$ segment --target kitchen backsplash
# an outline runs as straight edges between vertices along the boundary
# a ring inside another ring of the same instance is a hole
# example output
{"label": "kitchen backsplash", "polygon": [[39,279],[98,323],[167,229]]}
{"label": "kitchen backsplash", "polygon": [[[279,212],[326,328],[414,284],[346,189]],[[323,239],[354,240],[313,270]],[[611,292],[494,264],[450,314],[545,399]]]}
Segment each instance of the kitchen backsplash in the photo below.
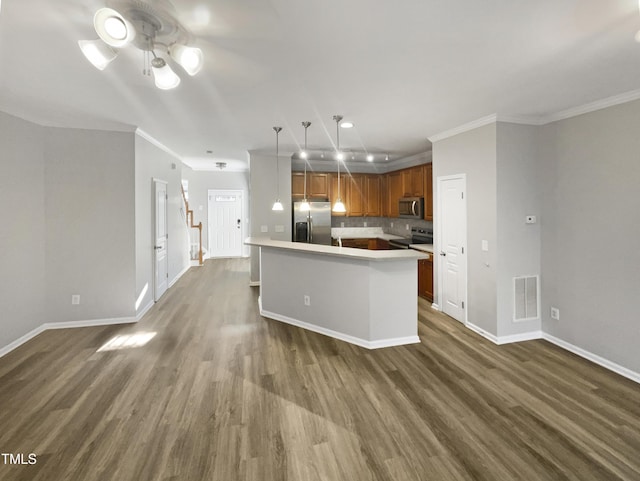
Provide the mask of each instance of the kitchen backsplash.
{"label": "kitchen backsplash", "polygon": [[408,237],[411,235],[411,228],[415,227],[429,229],[433,229],[433,223],[429,221],[409,219],[378,217],[346,217],[332,216],[332,227],[365,227],[365,221],[368,227],[382,227],[385,233],[393,234]]}

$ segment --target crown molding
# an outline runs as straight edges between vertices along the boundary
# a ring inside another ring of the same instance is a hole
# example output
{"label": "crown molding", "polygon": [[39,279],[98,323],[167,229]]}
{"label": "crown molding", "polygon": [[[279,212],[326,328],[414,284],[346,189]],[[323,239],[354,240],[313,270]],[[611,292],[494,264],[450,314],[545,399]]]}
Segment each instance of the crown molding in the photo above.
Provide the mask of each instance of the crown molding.
{"label": "crown molding", "polygon": [[229,173],[245,173],[249,171],[248,167],[243,168],[231,167],[225,167],[224,169],[220,169],[214,166],[212,168],[204,167],[192,167],[185,163],[189,168],[195,172],[206,172]]}
{"label": "crown molding", "polygon": [[539,116],[529,116],[507,115],[496,115],[496,121],[499,122],[512,123],[517,124],[538,126],[545,124],[544,118]]}
{"label": "crown molding", "polygon": [[135,129],[135,134],[147,141],[161,150],[174,157],[182,163],[182,157],[159,141],[143,130],[139,128]]}
{"label": "crown molding", "polygon": [[640,99],[640,89],[634,90],[579,106],[568,109],[543,117],[541,124],[546,124],[557,121],[562,120],[603,109]]}
{"label": "crown molding", "polygon": [[497,115],[495,114],[490,115],[442,132],[429,137],[428,136],[428,140],[432,143],[449,138],[454,136],[483,126],[488,125],[497,121]]}

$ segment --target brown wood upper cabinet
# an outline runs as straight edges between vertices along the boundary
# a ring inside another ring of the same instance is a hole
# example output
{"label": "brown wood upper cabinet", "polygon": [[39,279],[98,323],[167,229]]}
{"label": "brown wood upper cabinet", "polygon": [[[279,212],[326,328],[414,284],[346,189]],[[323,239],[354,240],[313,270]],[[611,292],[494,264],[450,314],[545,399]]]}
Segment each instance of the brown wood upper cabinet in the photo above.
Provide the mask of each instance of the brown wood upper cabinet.
{"label": "brown wood upper cabinet", "polygon": [[[402,197],[425,197],[424,220],[433,221],[432,176],[432,164],[425,164],[380,175],[376,174],[353,174],[341,173],[341,198],[346,208],[346,213],[332,213],[332,215],[346,216],[399,217],[398,200]],[[307,172],[307,197],[311,199],[328,198],[333,205],[337,199],[337,173]],[[292,196],[296,201],[304,196],[304,174],[300,172],[292,172]]]}
{"label": "brown wood upper cabinet", "polygon": [[387,181],[388,195],[387,199],[388,207],[388,217],[399,217],[399,208],[398,201],[403,195],[403,175],[401,170],[387,174]]}
{"label": "brown wood upper cabinet", "polygon": [[[325,173],[313,173],[307,172],[307,198],[329,198],[329,174]],[[296,172],[292,172],[292,184],[291,186],[293,198],[304,198],[304,173]]]}
{"label": "brown wood upper cabinet", "polygon": [[424,196],[425,200],[424,213],[424,219],[431,221],[433,220],[433,189],[432,168],[432,164],[430,163],[425,165],[424,166]]}
{"label": "brown wood upper cabinet", "polygon": [[376,217],[381,215],[381,176],[377,175],[365,175],[365,215],[367,216]]}
{"label": "brown wood upper cabinet", "polygon": [[403,193],[404,197],[425,197],[424,184],[424,169],[422,165],[417,166],[407,169],[401,171],[402,175]]}
{"label": "brown wood upper cabinet", "polygon": [[291,185],[292,197],[297,199],[298,198],[303,198],[304,192],[304,173],[292,172],[292,178]]}
{"label": "brown wood upper cabinet", "polygon": [[350,216],[365,216],[365,176],[360,174],[354,174],[349,176],[345,176],[345,180],[349,183],[348,196],[349,201],[348,214]]}

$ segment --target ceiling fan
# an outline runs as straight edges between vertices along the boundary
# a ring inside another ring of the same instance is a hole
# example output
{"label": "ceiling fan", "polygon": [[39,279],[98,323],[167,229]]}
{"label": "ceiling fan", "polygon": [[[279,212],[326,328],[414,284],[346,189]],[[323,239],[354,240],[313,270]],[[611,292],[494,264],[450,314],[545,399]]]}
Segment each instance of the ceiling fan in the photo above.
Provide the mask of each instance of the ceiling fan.
{"label": "ceiling fan", "polygon": [[95,14],[93,21],[95,30],[99,38],[94,40],[80,40],[78,44],[84,55],[97,69],[104,70],[117,56],[120,49],[132,46],[142,51],[145,64],[142,74],[153,75],[156,87],[166,90],[176,88],[180,83],[180,78],[171,68],[166,59],[156,54],[156,50],[165,53],[191,76],[195,75],[203,68],[203,55],[201,49],[189,45],[192,39],[189,33],[171,13],[174,9],[169,1],[149,3],[141,0],[117,0],[110,3],[111,7],[100,8]]}

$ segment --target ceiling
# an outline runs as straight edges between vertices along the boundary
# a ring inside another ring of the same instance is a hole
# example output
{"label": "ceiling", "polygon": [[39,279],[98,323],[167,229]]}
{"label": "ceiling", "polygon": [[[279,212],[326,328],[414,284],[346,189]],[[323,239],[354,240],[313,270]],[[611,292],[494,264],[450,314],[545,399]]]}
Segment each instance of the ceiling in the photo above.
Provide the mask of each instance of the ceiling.
{"label": "ceiling", "polygon": [[0,110],[46,125],[117,130],[140,129],[179,155],[189,166],[215,169],[215,161],[226,161],[232,169],[246,167],[250,151],[275,151],[274,125],[285,127],[280,136],[280,152],[297,151],[305,136],[301,121],[312,121],[308,134],[309,146],[320,151],[331,150],[335,139],[334,113],[354,122],[354,129],[341,129],[341,147],[354,151],[368,151],[395,159],[430,150],[429,136],[492,114],[538,118],[640,88],[640,45],[633,40],[640,26],[639,0],[548,0],[526,1],[500,0],[405,0],[393,2],[380,0],[207,0],[173,0],[177,17],[194,36],[205,57],[205,68],[193,78],[176,68],[183,81],[175,91],[158,90],[151,79],[142,75],[142,52],[129,47],[103,71],[98,71],[82,56],[76,41],[97,38],[91,22],[95,11],[110,0],[2,0],[0,15]]}

